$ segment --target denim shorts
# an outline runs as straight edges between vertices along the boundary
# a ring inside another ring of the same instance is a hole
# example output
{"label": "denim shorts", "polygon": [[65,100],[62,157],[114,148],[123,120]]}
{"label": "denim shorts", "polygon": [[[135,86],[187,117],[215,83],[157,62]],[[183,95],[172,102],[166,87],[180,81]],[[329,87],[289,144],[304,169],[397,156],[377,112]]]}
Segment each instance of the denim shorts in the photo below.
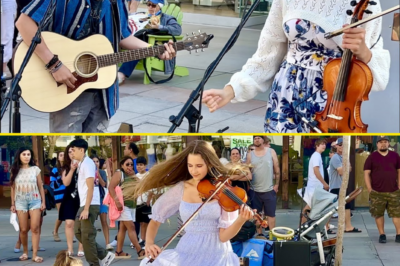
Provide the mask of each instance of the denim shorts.
{"label": "denim shorts", "polygon": [[15,203],[15,207],[17,211],[21,211],[26,212],[31,210],[40,209],[41,207],[41,199],[34,199],[20,198],[16,198]]}

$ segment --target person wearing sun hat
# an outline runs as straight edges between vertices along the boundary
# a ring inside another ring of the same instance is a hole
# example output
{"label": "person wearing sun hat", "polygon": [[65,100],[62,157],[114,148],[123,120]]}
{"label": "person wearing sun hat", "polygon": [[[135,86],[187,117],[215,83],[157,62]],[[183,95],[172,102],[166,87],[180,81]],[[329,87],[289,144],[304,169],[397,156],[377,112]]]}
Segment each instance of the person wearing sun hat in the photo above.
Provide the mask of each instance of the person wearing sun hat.
{"label": "person wearing sun hat", "polygon": [[[147,2],[147,15],[145,18],[138,20],[142,23],[147,23],[144,29],[157,29],[163,32],[168,35],[178,36],[182,34],[182,30],[181,25],[179,25],[175,17],[164,13],[161,10],[164,5],[164,0],[152,0]],[[138,60],[124,63],[119,69],[118,74],[118,81],[121,86],[126,78],[130,77],[138,62]],[[169,60],[164,63],[165,67],[164,75],[171,74],[174,68],[175,64],[175,60]],[[135,34],[134,30],[131,31]]]}
{"label": "person wearing sun hat", "polygon": [[365,184],[368,190],[370,199],[370,213],[375,219],[380,236],[379,237],[379,243],[386,243],[387,240],[384,228],[384,214],[386,209],[388,215],[392,220],[396,230],[395,242],[400,244],[400,161],[400,156],[395,152],[389,150],[389,143],[390,139],[386,136],[377,136],[377,150],[371,153],[365,162],[364,167],[364,176]]}

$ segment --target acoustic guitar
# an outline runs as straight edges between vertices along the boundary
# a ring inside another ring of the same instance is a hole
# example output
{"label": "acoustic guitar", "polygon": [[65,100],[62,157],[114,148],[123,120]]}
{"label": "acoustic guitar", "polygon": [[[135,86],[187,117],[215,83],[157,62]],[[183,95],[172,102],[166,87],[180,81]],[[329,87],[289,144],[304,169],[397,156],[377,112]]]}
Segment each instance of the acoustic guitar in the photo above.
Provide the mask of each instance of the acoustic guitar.
{"label": "acoustic guitar", "polygon": [[[104,89],[108,88],[115,82],[117,75],[117,64],[130,61],[138,60],[163,54],[166,51],[164,46],[157,46],[115,53],[112,45],[106,37],[102,35],[93,35],[80,41],[76,41],[55,33],[49,32],[42,32],[41,36],[52,53],[57,54],[60,59],[67,68],[69,68],[77,80],[75,84],[75,88],[69,88],[65,84],[57,83],[49,72],[44,67],[44,62],[35,54],[33,54],[22,74],[22,78],[19,84],[22,92],[22,97],[27,104],[32,108],[38,111],[45,112],[54,112],[63,109],[73,102],[81,93],[88,89]],[[209,43],[213,36],[203,33],[193,34],[193,36],[188,36],[182,41],[174,43],[174,47],[175,51],[185,50],[192,51],[207,48]],[[15,74],[19,70],[29,47],[22,41],[16,49],[13,62]]]}

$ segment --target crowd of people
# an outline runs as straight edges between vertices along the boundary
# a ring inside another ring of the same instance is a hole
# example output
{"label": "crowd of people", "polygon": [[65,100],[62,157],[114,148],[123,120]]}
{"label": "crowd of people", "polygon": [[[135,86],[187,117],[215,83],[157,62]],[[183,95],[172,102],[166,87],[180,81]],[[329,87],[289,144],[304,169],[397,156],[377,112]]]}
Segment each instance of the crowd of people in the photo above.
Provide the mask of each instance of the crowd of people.
{"label": "crowd of people", "polygon": [[[32,232],[32,261],[40,263],[44,259],[38,255],[41,229],[43,218],[51,195],[58,213],[53,233],[54,241],[59,242],[58,229],[64,221],[67,249],[59,253],[60,257],[75,257],[73,246],[74,236],[79,243],[77,257],[84,257],[90,265],[109,265],[115,258],[128,259],[132,256],[123,250],[126,232],[143,266],[151,259],[157,258],[157,265],[168,265],[169,261],[174,260],[190,265],[204,265],[204,259],[208,257],[214,262],[218,260],[219,265],[239,265],[239,261],[229,242],[239,232],[246,221],[253,219],[252,209],[265,216],[269,227],[263,230],[258,223],[256,238],[269,238],[265,233],[276,226],[275,216],[280,180],[280,170],[278,157],[266,136],[253,136],[253,143],[243,157],[239,148],[232,148],[228,162],[219,158],[213,146],[205,141],[193,141],[182,151],[163,162],[155,165],[148,172],[146,157],[138,157],[139,150],[134,142],[127,144],[117,170],[113,174],[109,159],[105,161],[106,168],[98,156],[87,156],[88,144],[84,139],[76,139],[67,146],[64,153],[58,152],[56,168],[51,171],[51,186],[43,185],[39,168],[35,163],[33,151],[28,148],[18,148],[11,170],[12,203],[11,211],[17,213],[20,231],[15,252],[20,252],[18,245],[24,246],[20,261],[28,260],[28,230]],[[395,242],[400,243],[400,179],[400,155],[390,150],[388,138],[381,135],[377,140],[377,150],[368,157],[364,167],[366,187],[370,195],[370,212],[375,219],[380,234],[379,243],[387,243],[383,217],[386,209],[396,228]],[[155,241],[160,225],[176,213],[184,223],[203,202],[197,191],[198,183],[204,179],[211,180],[221,174],[226,174],[233,169],[230,178],[233,185],[243,188],[248,193],[248,202],[237,211],[231,212],[224,211],[213,199],[198,216],[186,227],[176,248],[162,251]],[[343,139],[339,138],[331,145],[328,179],[324,175],[324,168],[321,155],[326,149],[326,141],[322,138],[315,141],[315,151],[309,160],[308,171],[307,194],[312,195],[317,187],[339,196],[344,169],[342,160]],[[361,233],[351,222],[351,204],[345,204],[345,233]],[[106,243],[105,247],[97,243],[96,218],[100,220]],[[110,243],[109,228],[118,226],[116,239]],[[188,248],[203,251],[196,254],[187,253]],[[334,234],[332,227],[327,224],[328,234]],[[214,256],[202,256],[202,254],[211,254]],[[304,212],[311,207],[306,205]],[[70,262],[79,263],[78,259]]]}
{"label": "crowd of people", "polygon": [[[153,193],[144,193],[136,200],[128,200],[126,196],[116,195],[117,188],[124,190],[124,185],[132,181],[139,181],[147,175],[146,158],[138,156],[139,150],[135,143],[129,143],[124,151],[125,156],[121,161],[118,169],[113,175],[109,159],[104,160],[95,155],[86,156],[88,145],[86,141],[82,139],[73,140],[66,148],[64,152],[58,152],[56,165],[51,171],[50,185],[43,185],[39,167],[35,163],[33,150],[23,147],[17,150],[11,172],[12,203],[11,211],[17,213],[20,230],[18,241],[14,250],[15,254],[21,252],[20,246],[23,245],[22,254],[19,258],[22,262],[28,259],[28,231],[32,231],[32,243],[33,261],[39,263],[43,261],[42,257],[38,256],[37,252],[46,250],[39,247],[41,225],[47,209],[56,208],[58,214],[52,234],[55,242],[61,242],[58,232],[61,224],[65,222],[66,252],[68,257],[85,257],[90,265],[109,265],[115,256],[122,258],[130,258],[129,254],[122,251],[126,231],[136,251],[139,259],[144,258],[144,249],[147,226],[150,220],[148,216],[151,212],[152,198],[157,196],[157,190]],[[105,249],[96,243],[97,229],[93,224],[99,218],[106,243]],[[118,233],[114,241],[110,242],[109,227],[115,227],[116,221],[118,225]],[[79,242],[77,255],[75,254],[73,242]],[[107,251],[115,249],[115,254]],[[120,217],[115,215],[121,211]],[[110,207],[115,207],[110,212]]]}

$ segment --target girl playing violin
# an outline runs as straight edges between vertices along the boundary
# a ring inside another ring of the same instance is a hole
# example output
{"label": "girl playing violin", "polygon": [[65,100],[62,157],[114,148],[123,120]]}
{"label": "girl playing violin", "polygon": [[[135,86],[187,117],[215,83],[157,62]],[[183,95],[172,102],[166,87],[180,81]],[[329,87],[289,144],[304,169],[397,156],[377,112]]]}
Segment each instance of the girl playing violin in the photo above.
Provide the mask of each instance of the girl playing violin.
{"label": "girl playing violin", "polygon": [[[311,121],[315,119],[315,113],[324,111],[327,100],[327,94],[323,87],[323,73],[325,65],[332,59],[342,57],[343,49],[350,49],[357,58],[367,64],[373,75],[372,91],[381,91],[386,88],[389,77],[390,56],[388,51],[383,49],[383,42],[381,36],[382,18],[376,19],[358,28],[352,28],[344,31],[344,35],[326,39],[324,34],[338,29],[344,25],[349,24],[351,18],[345,11],[355,9],[350,4],[352,0],[274,0],[260,37],[257,50],[240,71],[232,76],[229,83],[221,90],[212,89],[204,92],[202,100],[212,113],[230,102],[243,102],[252,99],[260,92],[270,91],[264,123],[264,131],[270,133],[308,133],[310,129],[301,117]],[[380,0],[373,0],[377,4],[367,6],[373,15],[381,12]]]}
{"label": "girl playing violin", "polygon": [[149,265],[157,266],[162,265],[218,266],[240,266],[239,259],[233,251],[229,240],[237,234],[245,222],[252,218],[252,211],[247,207],[242,206],[239,212],[225,212],[215,199],[205,205],[194,219],[185,229],[185,234],[180,240],[175,249],[168,249],[162,252],[159,246],[154,243],[160,225],[173,215],[179,212],[184,222],[203,204],[196,187],[203,178],[211,178],[215,170],[220,173],[226,173],[228,169],[224,168],[211,145],[204,141],[197,140],[190,143],[186,149],[164,162],[153,167],[145,178],[134,189],[134,198],[152,189],[172,186],[156,202],[152,209],[151,221],[148,226],[146,237],[146,258],[141,262],[141,266],[145,266],[150,257],[156,260]]}

